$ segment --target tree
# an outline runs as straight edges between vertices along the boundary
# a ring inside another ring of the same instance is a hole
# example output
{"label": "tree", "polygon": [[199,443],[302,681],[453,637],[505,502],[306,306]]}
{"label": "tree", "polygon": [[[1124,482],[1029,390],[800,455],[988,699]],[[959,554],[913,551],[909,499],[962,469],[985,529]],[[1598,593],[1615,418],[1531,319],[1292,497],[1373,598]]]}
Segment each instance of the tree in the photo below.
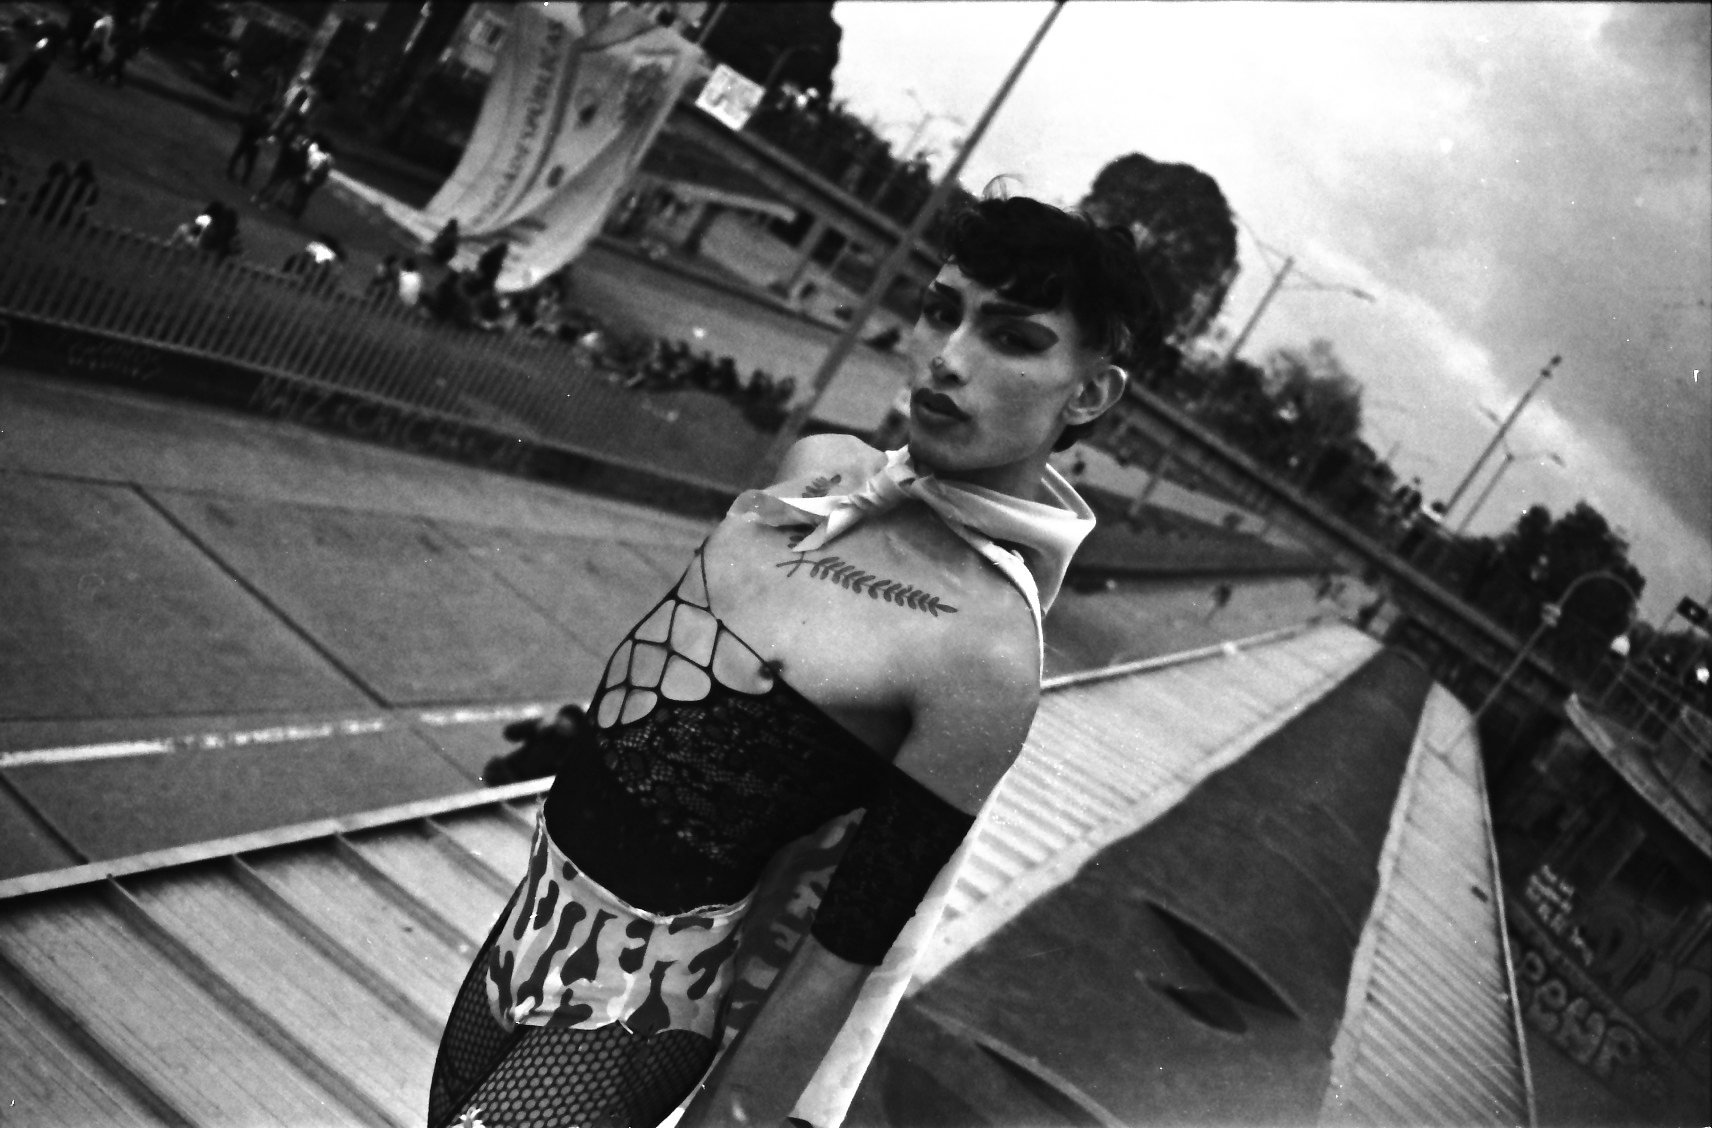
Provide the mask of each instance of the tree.
{"label": "tree", "polygon": [[1513,527],[1493,540],[1478,542],[1484,556],[1464,591],[1469,601],[1518,634],[1530,633],[1539,625],[1544,604],[1560,602],[1579,577],[1606,571],[1623,584],[1594,579],[1581,584],[1563,610],[1559,625],[1545,637],[1541,649],[1568,675],[1584,678],[1591,676],[1605,658],[1611,641],[1631,628],[1636,602],[1623,585],[1638,595],[1647,581],[1628,558],[1628,545],[1593,506],[1583,500],[1555,521],[1547,508],[1537,505],[1524,512]]}
{"label": "tree", "polygon": [[1322,338],[1311,341],[1306,351],[1284,348],[1273,351],[1266,364],[1269,395],[1281,417],[1291,424],[1296,440],[1298,458],[1313,460],[1323,451],[1359,441],[1362,418],[1361,385],[1344,367],[1331,342]]}
{"label": "tree", "polygon": [[790,83],[803,90],[815,89],[829,96],[832,90],[832,76],[838,62],[842,30],[833,18],[832,2],[728,3],[703,44],[710,56],[756,82],[766,84],[771,76],[775,84]]}
{"label": "tree", "polygon": [[[1540,581],[1543,594],[1556,603],[1578,577],[1600,571],[1610,572],[1639,594],[1645,587],[1645,579],[1628,558],[1628,543],[1612,529],[1602,514],[1584,500],[1554,523],[1546,535],[1545,563]],[[1611,640],[1628,630],[1635,612],[1634,600],[1619,584],[1598,580],[1585,583],[1577,590],[1563,614],[1564,628],[1557,631],[1550,648],[1553,657],[1571,671],[1590,672],[1603,657]]]}
{"label": "tree", "polygon": [[1096,177],[1080,208],[1101,224],[1125,226],[1135,237],[1139,247],[1157,259],[1163,268],[1154,272],[1155,283],[1172,329],[1171,338],[1180,345],[1203,333],[1217,315],[1238,270],[1236,229],[1229,205],[1214,178],[1190,165],[1155,161],[1141,153],[1132,153],[1109,162]]}

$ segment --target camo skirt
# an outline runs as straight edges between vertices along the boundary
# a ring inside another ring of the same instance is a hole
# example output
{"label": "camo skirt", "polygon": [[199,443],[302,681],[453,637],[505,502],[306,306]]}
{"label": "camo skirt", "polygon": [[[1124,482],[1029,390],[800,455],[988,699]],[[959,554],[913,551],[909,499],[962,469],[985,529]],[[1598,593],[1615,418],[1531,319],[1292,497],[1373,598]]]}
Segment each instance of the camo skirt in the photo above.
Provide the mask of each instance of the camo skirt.
{"label": "camo skirt", "polygon": [[538,818],[529,869],[473,963],[454,1003],[433,1073],[428,1122],[431,1128],[461,1122],[493,1128],[617,1125],[639,1128],[658,1123],[692,1091],[716,1053],[721,1014],[748,900],[665,917],[632,907],[581,872],[556,846]]}

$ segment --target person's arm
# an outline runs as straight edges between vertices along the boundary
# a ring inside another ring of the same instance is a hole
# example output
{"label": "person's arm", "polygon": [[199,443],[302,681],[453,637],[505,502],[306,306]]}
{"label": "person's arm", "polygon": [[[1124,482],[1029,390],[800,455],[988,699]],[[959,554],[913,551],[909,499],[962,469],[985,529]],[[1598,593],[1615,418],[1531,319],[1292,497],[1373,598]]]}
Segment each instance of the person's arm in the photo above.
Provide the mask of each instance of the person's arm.
{"label": "person's arm", "polygon": [[748,1028],[721,1059],[680,1123],[679,1128],[724,1128],[745,1125],[777,1126],[785,1120],[839,1033],[872,967],[839,958],[810,935],[804,937]]}
{"label": "person's arm", "polygon": [[[1021,620],[1028,634],[961,647],[935,667],[957,674],[924,679],[912,704],[912,730],[894,762],[962,817],[962,823],[936,865],[949,858],[968,823],[1019,753],[1038,701],[1038,669],[1031,624]],[[840,957],[812,934],[805,937],[752,1022],[726,1053],[689,1109],[680,1128],[724,1128],[741,1125],[778,1126],[788,1116],[844,1024],[873,965]],[[920,876],[917,899],[938,871]],[[919,805],[904,818],[922,818]],[[840,869],[852,864],[853,845]],[[859,835],[876,816],[871,810]]]}

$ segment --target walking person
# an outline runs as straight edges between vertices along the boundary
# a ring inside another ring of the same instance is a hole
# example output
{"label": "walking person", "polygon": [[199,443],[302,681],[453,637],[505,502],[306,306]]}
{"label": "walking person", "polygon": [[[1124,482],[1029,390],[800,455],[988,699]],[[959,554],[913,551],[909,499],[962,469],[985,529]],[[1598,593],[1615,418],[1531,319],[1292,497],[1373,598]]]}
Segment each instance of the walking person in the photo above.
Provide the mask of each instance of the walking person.
{"label": "walking person", "polygon": [[266,137],[268,129],[268,116],[264,107],[256,106],[251,109],[241,121],[237,141],[226,165],[226,178],[247,187],[252,175],[262,140]]}
{"label": "walking person", "polygon": [[280,143],[267,182],[253,199],[262,209],[291,202],[299,180],[306,168],[309,138],[301,133],[290,133],[280,136]]}
{"label": "walking person", "polygon": [[429,259],[442,267],[448,266],[458,250],[460,239],[459,221],[454,217],[449,219],[431,241],[427,249]]}
{"label": "walking person", "polygon": [[78,57],[77,70],[87,66],[98,80],[109,60],[117,21],[111,12],[103,14],[93,22],[87,34],[81,41],[73,40]]}
{"label": "walking person", "polygon": [[[561,742],[554,783],[538,817],[528,870],[474,961],[453,1005],[431,1084],[429,1124],[654,1125],[699,1088],[682,1125],[781,1125],[812,1081],[867,982],[960,845],[1021,747],[1037,706],[1042,657],[1040,620],[1094,514],[1046,460],[1082,436],[1124,393],[1126,366],[1162,347],[1162,324],[1129,235],[1028,199],[987,199],[947,225],[947,255],[909,341],[911,404],[907,446],[885,453],[848,436],[815,436],[794,444],[771,487],[742,493],[666,595],[616,648],[588,712],[593,724]],[[740,931],[762,869],[784,845],[857,807],[866,809],[821,900],[811,929],[711,1074]]]}
{"label": "walking person", "polygon": [[311,196],[326,182],[330,175],[334,159],[330,147],[323,136],[317,134],[311,140],[304,152],[303,169],[293,184],[291,197],[285,209],[293,219],[301,219]]}
{"label": "walking person", "polygon": [[99,76],[111,81],[116,88],[122,88],[125,69],[130,59],[141,49],[141,33],[133,21],[126,20],[119,23],[113,34],[110,47],[105,58],[104,69]]}
{"label": "walking person", "polygon": [[0,84],[0,108],[16,95],[15,113],[21,114],[27,106],[35,90],[48,74],[60,41],[60,27],[56,24],[31,26],[25,32],[27,44]]}

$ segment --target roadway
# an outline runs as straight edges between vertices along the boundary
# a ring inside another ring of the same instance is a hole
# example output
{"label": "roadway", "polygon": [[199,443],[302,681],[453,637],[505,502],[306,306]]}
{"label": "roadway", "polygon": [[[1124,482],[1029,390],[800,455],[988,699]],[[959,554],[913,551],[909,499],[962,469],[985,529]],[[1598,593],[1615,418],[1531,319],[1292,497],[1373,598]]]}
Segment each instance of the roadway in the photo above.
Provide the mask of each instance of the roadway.
{"label": "roadway", "polygon": [[[496,731],[508,718],[589,695],[609,648],[670,583],[707,527],[703,521],[226,411],[0,370],[0,588],[10,593],[0,649],[0,877],[469,790],[488,757],[505,749]],[[1215,607],[1211,581],[1175,579],[1065,595],[1048,621],[1049,674],[1184,651],[1302,621],[1321,609],[1311,578],[1239,584],[1226,607]]]}

